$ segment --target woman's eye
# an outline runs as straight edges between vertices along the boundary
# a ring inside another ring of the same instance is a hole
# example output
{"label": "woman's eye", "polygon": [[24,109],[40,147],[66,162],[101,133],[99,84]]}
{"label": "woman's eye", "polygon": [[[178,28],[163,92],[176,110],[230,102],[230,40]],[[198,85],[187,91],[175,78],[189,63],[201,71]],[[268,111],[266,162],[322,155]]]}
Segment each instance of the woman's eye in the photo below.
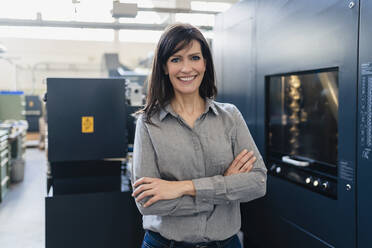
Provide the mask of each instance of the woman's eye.
{"label": "woman's eye", "polygon": [[194,55],[196,56],[192,56],[192,60],[200,60],[200,56]]}
{"label": "woman's eye", "polygon": [[180,59],[178,58],[173,58],[170,60],[172,63],[176,63],[180,61]]}

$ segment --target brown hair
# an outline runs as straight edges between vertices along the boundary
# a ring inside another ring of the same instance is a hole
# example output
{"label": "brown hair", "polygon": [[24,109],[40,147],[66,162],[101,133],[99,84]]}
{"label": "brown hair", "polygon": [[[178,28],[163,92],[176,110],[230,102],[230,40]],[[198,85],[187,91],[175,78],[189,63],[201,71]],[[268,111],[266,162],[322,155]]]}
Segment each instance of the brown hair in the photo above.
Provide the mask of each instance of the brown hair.
{"label": "brown hair", "polygon": [[199,29],[189,24],[175,24],[168,27],[162,35],[158,43],[154,56],[151,75],[150,75],[149,79],[146,103],[144,108],[139,113],[145,113],[145,121],[150,124],[153,124],[150,119],[156,113],[172,99],[174,95],[173,87],[169,78],[164,69],[169,58],[171,56],[189,45],[194,39],[200,43],[202,54],[206,62],[206,68],[203,79],[199,88],[199,94],[203,99],[210,98],[215,98],[217,94],[217,90],[215,82],[215,74],[211,51],[206,40]]}

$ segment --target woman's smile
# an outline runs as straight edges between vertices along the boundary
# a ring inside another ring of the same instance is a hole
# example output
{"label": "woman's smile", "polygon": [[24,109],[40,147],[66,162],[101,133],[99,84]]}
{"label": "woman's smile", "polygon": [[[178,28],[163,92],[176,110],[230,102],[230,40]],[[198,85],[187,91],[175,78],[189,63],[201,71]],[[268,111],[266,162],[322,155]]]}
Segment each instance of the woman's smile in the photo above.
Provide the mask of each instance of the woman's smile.
{"label": "woman's smile", "polygon": [[177,77],[178,79],[186,83],[192,82],[197,76],[197,75],[193,76],[189,76]]}
{"label": "woman's smile", "polygon": [[195,82],[195,79],[199,76],[195,75],[193,76],[187,76],[175,77],[181,82],[182,86],[183,86],[187,87],[191,85]]}

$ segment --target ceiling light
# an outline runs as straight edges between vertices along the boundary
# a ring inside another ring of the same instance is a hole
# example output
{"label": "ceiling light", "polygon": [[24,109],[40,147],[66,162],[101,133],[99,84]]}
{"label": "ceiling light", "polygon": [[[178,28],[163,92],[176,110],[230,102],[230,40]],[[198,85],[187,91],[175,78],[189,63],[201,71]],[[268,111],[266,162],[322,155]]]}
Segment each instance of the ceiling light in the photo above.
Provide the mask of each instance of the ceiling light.
{"label": "ceiling light", "polygon": [[114,1],[113,4],[112,17],[116,18],[127,17],[133,18],[136,17],[137,13],[137,4],[135,3],[121,3],[118,1]]}

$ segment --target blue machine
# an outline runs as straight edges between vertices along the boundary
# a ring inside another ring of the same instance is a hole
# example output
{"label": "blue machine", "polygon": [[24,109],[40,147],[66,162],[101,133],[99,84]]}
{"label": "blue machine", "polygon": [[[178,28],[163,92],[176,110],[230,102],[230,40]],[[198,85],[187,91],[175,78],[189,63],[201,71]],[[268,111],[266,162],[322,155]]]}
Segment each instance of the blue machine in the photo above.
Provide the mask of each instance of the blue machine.
{"label": "blue machine", "polygon": [[307,1],[303,0],[289,1],[240,1],[229,10],[217,17],[215,30],[214,51],[217,75],[220,93],[220,100],[235,103],[242,112],[269,170],[267,195],[262,199],[242,205],[242,226],[247,247],[355,248],[372,247],[372,212],[372,184],[369,179],[372,174],[372,54],[372,34],[368,25],[372,22],[372,2],[363,0],[357,1]]}

